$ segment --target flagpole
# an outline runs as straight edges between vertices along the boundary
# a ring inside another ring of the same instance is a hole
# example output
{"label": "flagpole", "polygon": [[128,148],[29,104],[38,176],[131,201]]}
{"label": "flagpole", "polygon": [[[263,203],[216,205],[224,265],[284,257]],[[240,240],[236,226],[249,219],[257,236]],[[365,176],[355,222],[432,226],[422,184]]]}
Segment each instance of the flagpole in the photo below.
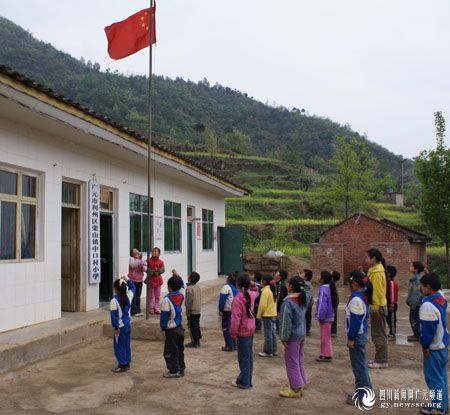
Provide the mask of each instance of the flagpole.
{"label": "flagpole", "polygon": [[148,157],[147,170],[148,187],[147,191],[148,195],[148,202],[147,245],[147,260],[148,264],[147,271],[146,303],[146,318],[148,321],[150,314],[149,306],[150,296],[150,291],[151,287],[149,277],[149,261],[151,257],[151,225],[152,219],[151,215],[152,211],[151,194],[151,157],[152,135],[152,80],[153,64],[152,60],[153,56],[153,30],[154,32],[153,23],[154,0],[150,0],[150,9],[149,36],[150,40],[149,51],[149,66],[148,89]]}

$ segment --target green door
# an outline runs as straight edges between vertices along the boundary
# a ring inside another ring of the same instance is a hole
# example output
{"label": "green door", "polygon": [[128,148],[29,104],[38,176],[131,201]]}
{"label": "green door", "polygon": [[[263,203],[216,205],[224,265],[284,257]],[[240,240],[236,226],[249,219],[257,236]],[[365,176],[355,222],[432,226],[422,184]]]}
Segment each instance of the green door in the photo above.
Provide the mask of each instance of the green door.
{"label": "green door", "polygon": [[187,226],[187,271],[189,276],[192,273],[193,269],[193,257],[192,259],[193,253],[193,223],[188,221]]}
{"label": "green door", "polygon": [[218,228],[219,236],[219,275],[227,275],[234,271],[243,272],[243,228],[238,226],[231,226],[229,227],[222,227]]}

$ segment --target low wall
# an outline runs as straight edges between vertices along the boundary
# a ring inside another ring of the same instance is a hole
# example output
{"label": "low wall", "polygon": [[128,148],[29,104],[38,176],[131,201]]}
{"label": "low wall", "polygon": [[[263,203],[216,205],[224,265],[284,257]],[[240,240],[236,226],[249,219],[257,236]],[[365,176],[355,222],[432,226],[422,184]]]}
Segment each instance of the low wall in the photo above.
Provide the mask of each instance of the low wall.
{"label": "low wall", "polygon": [[[341,276],[344,276],[344,244],[319,243],[321,244],[313,244],[310,246],[311,254],[311,269],[315,275],[319,275],[322,270],[334,271],[335,270],[341,273]],[[345,279],[341,277],[341,282]]]}

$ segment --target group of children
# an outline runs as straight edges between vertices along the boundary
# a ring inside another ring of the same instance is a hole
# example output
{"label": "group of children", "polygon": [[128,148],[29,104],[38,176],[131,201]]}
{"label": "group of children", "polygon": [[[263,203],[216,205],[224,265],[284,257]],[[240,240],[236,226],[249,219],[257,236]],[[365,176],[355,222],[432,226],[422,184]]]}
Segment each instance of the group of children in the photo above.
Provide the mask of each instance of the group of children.
{"label": "group of children", "polygon": [[129,263],[129,272],[127,277],[122,277],[114,282],[114,296],[110,303],[111,323],[114,330],[114,352],[119,365],[112,371],[116,373],[126,372],[130,368],[131,358],[130,342],[131,338],[131,316],[141,316],[140,298],[144,282],[149,285],[150,296],[148,304],[150,314],[160,315],[160,327],[165,333],[164,357],[168,371],[162,375],[167,378],[178,378],[184,376],[185,365],[184,361],[185,333],[182,323],[182,308],[185,304],[188,327],[190,332],[191,340],[185,347],[199,348],[202,336],[200,326],[201,304],[201,289],[197,284],[201,277],[196,271],[190,274],[186,286],[176,270],[172,270],[172,275],[167,282],[168,294],[160,302],[161,289],[163,282],[162,274],[166,271],[164,263],[160,258],[160,248],[154,247],[150,258],[145,262],[137,249],[132,250]]}
{"label": "group of children", "polygon": [[[280,396],[291,398],[300,397],[308,380],[304,365],[304,347],[306,336],[310,334],[313,299],[313,290],[311,282],[314,274],[309,269],[288,279],[288,273],[282,269],[274,277],[268,274],[264,276],[257,272],[253,276],[253,280],[246,274],[233,273],[228,276],[227,281],[221,291],[219,301],[219,309],[222,319],[222,326],[225,345],[222,350],[229,352],[237,349],[239,365],[241,371],[237,379],[231,384],[242,389],[252,388],[253,354],[247,350],[253,345],[253,333],[264,327],[264,349],[258,353],[258,357],[267,358],[278,356],[277,333],[284,348],[285,361],[290,387],[280,390]],[[321,353],[316,360],[320,362],[330,362],[333,355],[331,338],[332,327],[336,322],[336,317],[339,300],[335,284],[340,278],[340,273],[323,271],[317,281],[320,285],[316,309],[316,318],[319,322],[321,335]]]}
{"label": "group of children", "polygon": [[[245,273],[231,273],[220,292],[219,308],[225,345],[222,349],[227,352],[237,351],[240,373],[232,385],[241,389],[250,389],[253,385],[253,340],[255,331],[264,329],[264,345],[259,357],[266,358],[277,356],[277,332],[284,349],[284,355],[289,387],[280,390],[280,397],[295,398],[301,397],[309,381],[305,369],[304,359],[305,339],[310,334],[313,302],[312,272],[307,270],[289,278],[287,272],[282,270],[274,276],[255,273],[252,279]],[[388,309],[387,320],[390,338],[396,338],[396,315],[398,303],[398,285],[395,280],[397,270],[393,267],[382,263],[382,256],[369,250],[367,262],[370,268],[366,274],[362,269],[353,271],[348,276],[350,296],[346,306],[344,323],[351,364],[355,379],[355,392],[347,397],[347,403],[354,405],[355,400],[363,398],[364,388],[372,389],[368,368],[373,367],[366,360],[366,347],[369,336],[369,320],[374,330],[374,313],[379,313],[383,303],[378,287],[384,289],[384,302]],[[441,390],[441,400],[434,399],[430,406],[421,408],[421,414],[444,414],[448,410],[447,371],[449,335],[446,326],[446,313],[447,303],[440,290],[440,279],[436,274],[426,273],[421,263],[414,262],[411,271],[415,274],[410,282],[408,298],[412,328],[419,327],[414,333],[423,348],[425,379],[430,390]],[[182,323],[182,307],[185,302],[187,319],[192,341],[186,347],[200,348],[201,333],[200,328],[201,291],[197,284],[201,276],[195,272],[189,274],[187,287],[174,269],[168,281],[168,293],[163,299],[160,310],[160,325],[165,334],[164,356],[168,370],[163,376],[167,378],[184,377],[184,329]],[[130,317],[137,286],[130,276],[114,281],[115,295],[111,302],[111,319],[114,330],[114,349],[118,364],[115,373],[129,370],[131,360],[130,341]],[[333,357],[332,334],[337,334],[337,312],[339,300],[335,283],[341,278],[338,272],[322,271],[316,279],[319,286],[315,315],[320,327],[320,354],[315,360],[319,362],[331,362]],[[164,265],[154,260],[155,274],[161,275],[164,270]],[[385,281],[384,287],[377,279],[382,269]],[[417,274],[419,278],[419,296],[417,292]]]}
{"label": "group of children", "polygon": [[129,262],[129,271],[128,276],[135,286],[135,294],[132,301],[130,311],[132,316],[142,316],[140,301],[143,285],[145,284],[150,286],[149,292],[150,296],[148,304],[148,309],[150,314],[160,314],[160,302],[161,290],[163,283],[163,279],[162,275],[165,271],[165,267],[164,263],[160,258],[160,248],[154,247],[150,258],[146,261],[143,260],[142,255],[136,248],[132,249]]}

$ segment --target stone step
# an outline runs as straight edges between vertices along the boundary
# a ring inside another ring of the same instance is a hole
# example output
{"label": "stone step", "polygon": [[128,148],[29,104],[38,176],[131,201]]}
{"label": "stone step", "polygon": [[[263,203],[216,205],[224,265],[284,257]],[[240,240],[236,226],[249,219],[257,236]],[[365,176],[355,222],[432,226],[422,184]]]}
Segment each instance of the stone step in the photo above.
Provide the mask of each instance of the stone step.
{"label": "stone step", "polygon": [[0,373],[4,372],[47,357],[53,354],[75,345],[91,339],[97,338],[102,335],[104,323],[109,316],[105,309],[100,309],[91,312],[83,313],[64,313],[60,319],[6,332],[0,334]]}
{"label": "stone step", "polygon": [[[65,313],[58,319],[6,332],[0,333],[0,373],[43,359],[77,345],[104,335],[112,337],[112,329],[109,322],[110,318],[108,307],[88,312]],[[152,341],[159,341],[164,339],[164,335],[159,326],[159,319],[155,316],[147,321],[141,317],[133,324],[133,338]],[[202,303],[206,303],[218,296],[220,288],[225,282],[225,278],[216,278],[216,279],[199,283],[202,289]]]}

